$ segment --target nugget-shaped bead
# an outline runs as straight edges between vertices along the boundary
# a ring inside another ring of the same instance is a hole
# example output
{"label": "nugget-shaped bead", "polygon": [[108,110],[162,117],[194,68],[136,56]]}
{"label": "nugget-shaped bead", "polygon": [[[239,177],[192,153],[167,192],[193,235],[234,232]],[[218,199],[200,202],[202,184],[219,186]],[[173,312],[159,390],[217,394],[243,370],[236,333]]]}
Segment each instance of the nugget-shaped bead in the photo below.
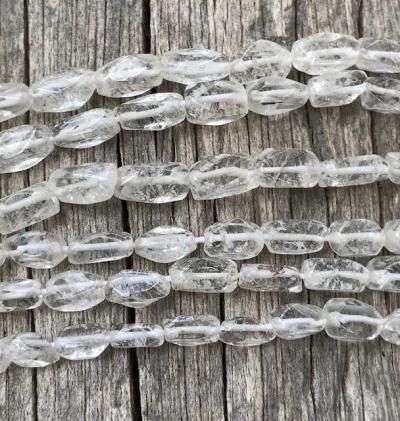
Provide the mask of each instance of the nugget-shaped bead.
{"label": "nugget-shaped bead", "polygon": [[24,113],[30,109],[32,100],[31,92],[29,88],[25,84],[21,83],[0,83],[0,122],[5,121],[20,115]]}
{"label": "nugget-shaped bead", "polygon": [[291,254],[296,255],[312,253],[319,251],[323,248],[324,242],[324,236],[327,230],[326,226],[321,222],[313,220],[276,220],[263,225],[265,243],[268,249],[271,253],[284,254]]}
{"label": "nugget-shaped bead", "polygon": [[359,48],[357,40],[350,36],[336,33],[325,32],[308,36],[298,40],[292,45],[292,57],[294,67],[300,71],[313,75],[318,75],[330,71],[339,71],[344,70],[356,64],[359,56]]}
{"label": "nugget-shaped bead", "polygon": [[258,346],[271,341],[276,337],[276,335],[272,328],[271,324],[262,324],[254,319],[242,317],[238,317],[226,320],[221,323],[220,328],[220,341],[226,344],[243,347]]}
{"label": "nugget-shaped bead", "polygon": [[0,283],[0,312],[22,311],[36,308],[42,304],[42,293],[41,284],[39,281],[28,279],[19,279],[13,281]]}
{"label": "nugget-shaped bead", "polygon": [[391,252],[395,254],[400,254],[400,219],[396,219],[398,220],[387,221],[384,226],[383,230],[385,238],[385,247]]}
{"label": "nugget-shaped bead", "polygon": [[400,345],[400,310],[397,309],[387,317],[384,323],[380,334],[382,338],[386,341],[396,345]]}
{"label": "nugget-shaped bead", "polygon": [[219,320],[214,316],[208,315],[178,316],[173,319],[168,319],[163,322],[165,340],[180,346],[195,346],[217,342],[219,338],[220,326]]}
{"label": "nugget-shaped bead", "polygon": [[111,332],[111,346],[114,348],[125,348],[160,347],[164,342],[164,332],[161,326],[153,324],[146,324],[137,323],[133,324],[127,324],[123,325],[117,330]]}
{"label": "nugget-shaped bead", "polygon": [[332,250],[337,254],[344,257],[351,256],[373,256],[378,254],[381,250],[384,244],[384,237],[382,229],[375,222],[364,219],[353,219],[346,221],[336,221],[331,224],[327,235],[327,239]]}
{"label": "nugget-shaped bead", "polygon": [[229,75],[230,69],[230,63],[227,57],[223,54],[219,52],[207,49],[201,49],[189,48],[180,50],[170,51],[164,54],[161,59],[162,70],[164,79],[177,83],[188,84],[203,82],[221,79]]}
{"label": "nugget-shaped bead", "polygon": [[324,305],[324,311],[328,312],[327,323],[325,329],[327,335],[335,339],[345,341],[356,341],[371,340],[377,337],[381,332],[383,321],[381,314],[373,307],[356,299],[346,298],[332,298]]}
{"label": "nugget-shaped bead", "polygon": [[292,149],[275,150],[277,149],[266,149],[258,156],[254,164],[255,172],[259,185],[263,187],[272,188],[307,188],[314,187],[318,182],[320,175],[320,162],[313,152],[302,149],[290,148]]}
{"label": "nugget-shaped bead", "polygon": [[134,130],[157,131],[165,129],[176,125],[183,121],[186,117],[185,106],[185,102],[182,96],[176,93],[158,93],[148,95],[126,102],[115,108],[117,118],[123,129],[128,130]]}
{"label": "nugget-shaped bead", "polygon": [[0,200],[0,233],[5,234],[14,232],[41,221],[59,213],[60,207],[57,197],[50,191],[45,183],[38,183],[10,195]]}
{"label": "nugget-shaped bead", "polygon": [[128,55],[120,57],[106,64],[96,71],[96,84],[97,92],[101,95],[109,97],[130,97],[139,95],[161,84],[162,80],[161,69],[161,64],[159,58],[151,54],[136,54],[134,55]]}
{"label": "nugget-shaped bead", "polygon": [[8,347],[14,338],[12,337],[5,337],[0,339],[0,373],[4,373],[7,369],[11,363],[11,361],[7,352]]}
{"label": "nugget-shaped bead", "polygon": [[391,182],[395,183],[396,184],[400,184],[400,152],[389,152],[385,157],[385,162],[387,163],[388,167],[388,172],[387,176]]}
{"label": "nugget-shaped bead", "polygon": [[48,181],[48,186],[58,198],[62,202],[77,204],[90,204],[102,202],[110,199],[113,195],[115,187],[117,183],[117,166],[113,163],[89,163],[58,169],[52,173]]}
{"label": "nugget-shaped bead", "polygon": [[238,273],[236,263],[226,258],[218,257],[203,257],[199,258],[186,258],[174,263],[169,269],[169,273],[171,280],[171,285],[174,290],[210,293],[224,293],[231,292],[237,287]]}
{"label": "nugget-shaped bead", "polygon": [[183,163],[164,163],[144,164],[123,166],[118,169],[118,180],[114,195],[123,200],[149,203],[167,203],[182,200],[186,197],[189,191],[189,180],[188,169]]}
{"label": "nugget-shaped bead", "polygon": [[368,71],[380,73],[396,73],[400,72],[400,45],[399,41],[385,38],[379,39],[365,37],[358,40],[360,49],[360,53],[357,65],[358,68]]}
{"label": "nugget-shaped bead", "polygon": [[367,266],[370,272],[369,276],[368,289],[392,292],[400,292],[400,256],[378,256],[370,261]]}
{"label": "nugget-shaped bead", "polygon": [[368,110],[383,113],[396,114],[400,113],[400,80],[382,77],[371,77],[367,79],[365,89],[361,97],[361,102],[363,107]]}

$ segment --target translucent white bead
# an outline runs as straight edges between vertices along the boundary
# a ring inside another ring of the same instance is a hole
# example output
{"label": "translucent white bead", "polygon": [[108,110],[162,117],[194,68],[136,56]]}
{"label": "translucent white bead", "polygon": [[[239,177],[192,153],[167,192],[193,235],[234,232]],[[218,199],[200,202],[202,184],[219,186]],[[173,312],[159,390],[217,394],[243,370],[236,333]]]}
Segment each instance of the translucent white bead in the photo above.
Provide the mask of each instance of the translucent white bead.
{"label": "translucent white bead", "polygon": [[105,294],[108,301],[124,305],[133,308],[143,308],[167,296],[170,292],[170,282],[166,277],[154,272],[140,272],[132,270],[124,270],[108,278],[105,290]]}
{"label": "translucent white bead", "polygon": [[267,116],[271,116],[280,114],[284,114],[297,109],[305,105],[309,98],[309,89],[305,84],[292,80],[275,76],[263,78],[247,86],[248,102],[249,110],[255,113]]}
{"label": "translucent white bead", "polygon": [[28,279],[20,279],[7,282],[0,282],[0,312],[22,311],[36,308],[40,306],[42,302],[42,293],[41,284],[39,281]]}
{"label": "translucent white bead", "polygon": [[7,130],[0,132],[0,174],[5,173],[11,173],[28,169],[39,163],[51,153],[54,149],[54,142],[51,130],[45,125],[23,125]]}
{"label": "translucent white bead", "polygon": [[373,307],[356,299],[344,298],[332,298],[325,304],[324,309],[328,314],[327,323],[325,329],[327,335],[335,339],[345,341],[356,341],[371,340],[377,337],[381,332],[383,320],[381,314]]}
{"label": "translucent white bead", "polygon": [[368,289],[392,292],[400,292],[400,256],[378,256],[370,261],[367,266],[370,272],[368,287]]}
{"label": "translucent white bead", "polygon": [[400,184],[400,152],[389,152],[385,157],[385,162],[387,163],[388,167],[388,173],[387,175],[390,181],[396,184]]}
{"label": "translucent white bead", "polygon": [[229,154],[219,154],[221,155],[212,156],[199,161],[192,166],[189,170],[190,187],[192,195],[195,200],[208,200],[226,197],[246,192],[254,189],[257,185],[252,169],[253,162],[250,156]]}
{"label": "translucent white bead", "polygon": [[234,55],[231,67],[230,79],[240,83],[245,84],[253,82],[260,78],[272,76],[286,77],[290,72],[292,65],[291,53],[284,47],[274,42],[266,40],[258,40],[250,43]]}
{"label": "translucent white bead", "polygon": [[133,324],[127,324],[123,325],[117,330],[111,332],[111,346],[114,348],[125,348],[160,347],[164,342],[164,332],[161,326],[153,324],[146,324],[137,323]]}
{"label": "translucent white bead", "polygon": [[291,148],[278,150],[269,148],[263,151],[257,158],[254,165],[256,175],[260,186],[268,188],[307,188],[314,187],[318,182],[320,175],[320,162],[313,152],[302,149]]}
{"label": "translucent white bead", "polygon": [[220,257],[202,257],[200,258],[185,258],[174,263],[169,269],[169,273],[171,280],[171,287],[175,290],[195,292],[214,293],[224,293],[231,292],[237,287],[238,273],[236,263],[226,258]]}
{"label": "translucent white bead", "polygon": [[113,195],[115,187],[117,183],[117,166],[113,163],[88,163],[59,169],[54,171],[51,175],[48,181],[48,187],[58,198],[62,202],[77,204],[90,204],[102,202],[110,199]]}
{"label": "translucent white bead", "polygon": [[400,72],[400,45],[399,41],[385,38],[381,39],[370,38],[366,37],[367,38],[360,38],[358,41],[360,49],[360,53],[357,65],[358,68],[368,71],[380,73],[396,73]]}
{"label": "translucent white bead", "polygon": [[357,40],[348,35],[326,32],[311,35],[300,39],[295,42],[292,47],[292,52],[293,66],[298,70],[313,75],[317,75],[329,71],[339,71],[344,70],[356,64],[359,56],[359,48]]}
{"label": "translucent white bead", "polygon": [[262,324],[254,319],[242,317],[235,318],[223,321],[220,326],[220,341],[226,344],[243,347],[258,346],[271,341],[276,337],[276,335],[270,324]]}
{"label": "translucent white bead", "polygon": [[366,82],[366,86],[361,98],[362,105],[365,109],[381,113],[392,113],[396,114],[400,113],[400,80],[382,77],[369,77]]}
{"label": "translucent white bead", "polygon": [[186,316],[182,315],[174,318],[165,320],[163,324],[165,340],[180,346],[196,346],[210,343],[217,342],[219,338],[220,326],[220,322],[215,316],[207,315],[200,315]]}
{"label": "translucent white bead", "polygon": [[364,290],[368,282],[369,276],[369,272],[366,267],[357,262],[347,259],[323,258],[314,258],[304,260],[301,271],[303,275],[304,283],[307,289],[316,290],[350,292],[360,292]]}
{"label": "translucent white bead", "polygon": [[400,219],[395,219],[397,220],[387,221],[385,224],[383,230],[385,238],[385,247],[391,252],[395,254],[400,254]]}
{"label": "translucent white bead", "polygon": [[162,80],[161,69],[161,64],[159,58],[151,54],[136,54],[134,55],[128,55],[120,57],[106,64],[96,71],[96,84],[97,92],[101,95],[109,97],[130,97],[139,95],[161,84]]}
{"label": "translucent white bead", "polygon": [[55,126],[53,130],[55,138],[55,144],[60,147],[79,149],[91,147],[101,144],[115,136],[120,132],[120,127],[115,115],[114,111],[106,109],[97,108],[74,115],[68,118],[61,123]]}
{"label": "translucent white bead", "polygon": [[313,220],[277,220],[265,224],[262,226],[266,246],[271,253],[296,255],[312,253],[319,251],[323,248],[324,242],[324,236],[327,230],[326,226],[321,222]]}
{"label": "translucent white bead", "polygon": [[7,355],[7,350],[9,345],[15,337],[5,337],[0,339],[0,373],[4,373],[7,369],[11,363],[11,361],[9,357],[9,355]]}
{"label": "translucent white bead", "polygon": [[72,270],[60,273],[49,279],[46,285],[46,289],[44,295],[44,301],[51,309],[64,312],[82,311],[93,307],[101,303],[105,298],[104,288],[106,281],[100,276],[93,273]]}
{"label": "translucent white bead", "polygon": [[166,226],[159,226],[149,231],[136,239],[134,245],[136,254],[150,260],[161,263],[168,263],[173,262],[182,258],[194,251],[197,247],[196,239],[192,233],[180,227]]}
{"label": "translucent white bead", "polygon": [[91,97],[95,89],[95,83],[94,72],[82,69],[71,69],[61,73],[49,75],[33,83],[31,87],[33,99],[32,106],[33,110],[39,112],[63,112],[76,110],[83,106]]}
{"label": "translucent white bead", "polygon": [[41,221],[59,213],[60,207],[57,197],[48,189],[47,184],[42,182],[31,186],[5,197],[0,200],[0,233],[7,234],[14,232]]}
{"label": "translucent white bead", "polygon": [[219,52],[207,49],[201,49],[190,48],[166,52],[161,59],[162,70],[164,79],[177,83],[188,84],[216,80],[221,79],[229,75],[230,69],[230,63],[227,57]]}
{"label": "translucent white bead", "polygon": [[186,117],[185,106],[185,102],[182,96],[177,93],[158,93],[148,95],[126,102],[115,108],[117,118],[123,129],[128,130],[134,130],[157,131],[165,129],[176,125],[183,121]]}
{"label": "translucent white bead", "polygon": [[25,84],[21,83],[0,83],[0,122],[5,121],[20,115],[24,113],[30,109],[32,100],[31,92],[29,88]]}
{"label": "translucent white bead", "polygon": [[302,291],[302,279],[300,273],[297,268],[288,266],[282,266],[271,264],[242,264],[239,274],[239,286],[243,289],[255,291],[282,292],[298,293]]}
{"label": "translucent white bead", "polygon": [[386,341],[396,345],[400,345],[400,310],[397,309],[387,317],[383,325],[382,330],[380,334],[382,338]]}
{"label": "translucent white bead", "polygon": [[328,231],[327,239],[332,250],[337,254],[344,257],[351,256],[373,256],[378,254],[381,250],[384,244],[384,238],[383,231],[377,223],[364,219],[353,219],[346,221],[336,221],[331,224]]}
{"label": "translucent white bead", "polygon": [[115,196],[123,200],[150,203],[167,203],[182,200],[186,197],[189,191],[189,177],[186,165],[176,162],[170,163],[163,163],[143,164],[123,166],[118,168],[118,179],[115,191]]}

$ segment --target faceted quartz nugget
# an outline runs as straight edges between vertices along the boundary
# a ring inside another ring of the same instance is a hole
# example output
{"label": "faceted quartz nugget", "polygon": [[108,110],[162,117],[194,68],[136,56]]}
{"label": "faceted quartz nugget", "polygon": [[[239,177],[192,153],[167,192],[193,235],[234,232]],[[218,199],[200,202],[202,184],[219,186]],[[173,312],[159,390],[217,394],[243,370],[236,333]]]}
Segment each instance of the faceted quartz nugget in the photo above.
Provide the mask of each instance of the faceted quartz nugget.
{"label": "faceted quartz nugget", "polygon": [[48,181],[48,187],[58,198],[62,202],[77,204],[90,204],[102,202],[108,200],[113,196],[115,187],[117,183],[117,166],[113,163],[88,163],[59,169],[54,171],[51,175]]}
{"label": "faceted quartz nugget", "polygon": [[335,72],[344,70],[356,64],[359,56],[359,47],[356,39],[348,35],[328,32],[324,32],[311,35],[300,39],[295,42],[292,47],[292,54],[293,66],[298,70],[313,75],[318,75],[330,71]]}
{"label": "faceted quartz nugget", "polygon": [[162,80],[161,69],[161,64],[159,58],[151,54],[136,54],[134,55],[128,55],[120,57],[106,64],[96,71],[96,84],[97,92],[101,95],[109,97],[130,97],[139,95],[161,84]]}
{"label": "faceted quartz nugget", "polygon": [[111,331],[111,346],[114,348],[141,348],[156,347],[161,346],[164,342],[164,332],[161,326],[153,324],[147,324],[137,323],[135,324],[127,324],[120,326],[118,330]]}
{"label": "faceted quartz nugget", "polygon": [[262,324],[251,318],[239,317],[223,321],[220,326],[220,341],[229,345],[245,347],[258,346],[271,341],[276,337],[276,335],[272,328],[271,324]]}
{"label": "faceted quartz nugget", "polygon": [[248,107],[247,94],[245,88],[239,82],[225,81],[216,81],[204,82],[187,86],[185,90],[185,94],[186,112],[188,121],[194,124],[209,125],[223,125],[235,121],[244,117],[248,112]]}
{"label": "faceted quartz nugget", "polygon": [[324,238],[327,228],[323,223],[313,220],[278,220],[267,223],[262,226],[266,246],[271,253],[282,254],[289,254],[296,255],[312,253],[319,251],[323,248],[324,242]]}
{"label": "faceted quartz nugget", "polygon": [[400,219],[395,219],[397,220],[387,221],[385,224],[383,230],[385,238],[385,247],[391,252],[395,254],[400,254]]}
{"label": "faceted quartz nugget", "polygon": [[249,110],[255,113],[267,116],[271,116],[288,113],[305,105],[309,98],[309,89],[306,85],[296,81],[276,76],[259,79],[259,80],[247,86],[248,102]]}
{"label": "faceted quartz nugget", "polygon": [[386,154],[385,159],[386,164],[387,162],[388,168],[388,173],[387,175],[390,181],[396,184],[400,184],[400,152],[390,152]]}
{"label": "faceted quartz nugget", "polygon": [[183,121],[186,117],[185,106],[185,102],[182,96],[177,93],[158,93],[148,95],[123,103],[115,108],[117,118],[123,129],[128,130],[134,130],[157,131],[165,129],[176,125]]}
{"label": "faceted quartz nugget", "polygon": [[118,168],[118,180],[115,192],[115,196],[123,200],[150,203],[167,203],[182,200],[186,197],[189,191],[189,182],[188,169],[184,164],[172,162],[170,163],[157,163],[149,164],[129,165]]}
{"label": "faceted quartz nugget", "polygon": [[50,154],[54,149],[54,142],[51,131],[46,125],[22,125],[0,132],[0,173],[11,173],[26,170],[36,165]]}
{"label": "faceted quartz nugget", "polygon": [[212,156],[199,161],[192,166],[189,170],[190,187],[192,195],[195,200],[209,200],[231,196],[249,191],[257,187],[257,182],[252,171],[253,161],[251,157],[246,155],[220,154],[221,155]]}
{"label": "faceted quartz nugget", "polygon": [[372,72],[383,73],[396,73],[400,72],[400,45],[399,41],[390,39],[378,39],[365,37],[358,40],[360,50],[360,54],[356,66],[360,69]]}
{"label": "faceted quartz nugget", "polygon": [[377,256],[368,263],[367,267],[369,271],[369,277],[368,288],[374,290],[393,292],[400,292],[400,256]]}
{"label": "faceted quartz nugget", "polygon": [[91,147],[101,144],[115,136],[120,132],[120,127],[113,110],[97,108],[71,116],[56,126],[53,128],[55,144],[60,147],[79,149]]}
{"label": "faceted quartz nugget", "polygon": [[261,187],[270,188],[307,188],[314,187],[318,182],[320,175],[320,162],[313,152],[302,149],[290,148],[291,149],[278,150],[269,148],[263,151],[257,158],[254,164],[255,173]]}
{"label": "faceted quartz nugget", "polygon": [[373,307],[356,299],[346,298],[332,298],[324,305],[324,310],[328,313],[327,322],[325,329],[327,335],[335,339],[345,341],[356,341],[371,340],[377,337],[381,331],[383,322],[381,314]]}
{"label": "faceted quartz nugget", "polygon": [[0,122],[5,121],[20,115],[24,113],[30,109],[32,100],[31,92],[28,86],[22,83],[0,83]]}
{"label": "faceted quartz nugget", "polygon": [[383,77],[369,77],[366,81],[365,89],[361,97],[361,103],[364,108],[368,110],[383,113],[396,114],[400,113],[400,80]]}
{"label": "faceted quartz nugget", "polygon": [[238,272],[236,263],[226,258],[220,257],[201,257],[199,258],[185,258],[174,263],[169,269],[169,273],[171,280],[171,287],[175,290],[195,292],[214,293],[224,293],[231,292],[237,287]]}
{"label": "faceted quartz nugget", "polygon": [[380,334],[382,338],[386,341],[396,345],[400,345],[400,310],[398,309],[392,313],[388,316],[384,322],[382,330]]}
{"label": "faceted quartz nugget", "polygon": [[42,302],[42,291],[41,284],[39,281],[28,279],[19,279],[14,281],[0,283],[0,312],[22,311],[36,308],[40,306]]}

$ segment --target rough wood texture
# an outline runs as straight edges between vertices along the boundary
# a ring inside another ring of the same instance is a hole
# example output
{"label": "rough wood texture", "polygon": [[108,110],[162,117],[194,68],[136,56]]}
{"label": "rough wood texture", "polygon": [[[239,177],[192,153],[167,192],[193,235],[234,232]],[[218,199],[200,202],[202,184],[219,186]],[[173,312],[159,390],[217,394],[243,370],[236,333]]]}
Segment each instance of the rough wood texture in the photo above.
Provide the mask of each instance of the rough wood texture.
{"label": "rough wood texture", "polygon": [[[244,350],[218,345],[186,349],[166,345],[159,349],[124,352],[108,350],[99,360],[71,364],[64,360],[49,368],[32,371],[14,367],[0,377],[0,419],[49,420],[233,420],[343,420],[390,421],[400,419],[400,364],[399,349],[381,341],[357,345],[338,343],[321,334],[312,338],[291,342],[279,340],[256,349]],[[95,68],[120,55],[139,51],[160,54],[170,49],[202,45],[228,53],[252,39],[264,38],[277,39],[290,46],[296,38],[327,29],[357,36],[383,36],[399,38],[400,5],[396,0],[218,0],[84,0],[0,0],[0,80],[30,82],[45,74],[72,66]],[[185,123],[159,134],[124,132],[117,138],[101,146],[83,151],[57,149],[56,153],[29,172],[0,177],[0,195],[4,196],[26,185],[46,179],[53,169],[80,162],[109,161],[125,164],[158,160],[191,162],[222,151],[256,153],[267,147],[303,147],[312,149],[321,159],[373,152],[382,154],[399,150],[400,118],[367,113],[357,104],[338,109],[316,110],[307,107],[276,120],[252,115],[239,122],[218,128],[197,127]],[[372,186],[332,190],[284,191],[259,190],[237,197],[205,203],[189,199],[173,205],[153,206],[125,203],[115,200],[96,206],[62,206],[61,214],[38,226],[50,230],[57,230],[69,237],[85,232],[105,230],[128,230],[138,235],[162,223],[183,225],[198,234],[214,221],[240,216],[258,223],[274,218],[315,218],[327,223],[339,218],[366,217],[380,222],[400,216],[398,188],[387,182]],[[124,321],[160,321],[175,314],[208,313],[223,318],[238,315],[256,316],[262,319],[271,308],[290,301],[303,301],[321,305],[332,295],[306,292],[298,296],[237,292],[226,296],[174,293],[167,299],[135,313],[106,303],[93,310],[69,315],[48,311],[45,307],[28,313],[0,315],[0,328],[3,335],[34,329],[50,336],[55,335],[63,326],[74,323],[99,322],[108,326]],[[166,267],[136,257],[120,262],[82,267],[106,275],[127,267],[167,271]],[[360,297],[386,314],[400,306],[400,299],[393,294],[376,294],[366,291]],[[32,113],[1,125],[1,129],[29,122],[43,122],[53,125],[64,117]],[[8,263],[1,270],[1,280],[31,275],[46,280],[52,272],[27,271]],[[270,256],[265,252],[256,260],[300,264],[300,258]],[[87,107],[112,106],[118,102],[95,97]],[[181,90],[174,84],[164,84],[159,90]],[[53,272],[63,271],[69,266],[65,263]],[[304,80],[304,76],[293,72],[292,77]]]}

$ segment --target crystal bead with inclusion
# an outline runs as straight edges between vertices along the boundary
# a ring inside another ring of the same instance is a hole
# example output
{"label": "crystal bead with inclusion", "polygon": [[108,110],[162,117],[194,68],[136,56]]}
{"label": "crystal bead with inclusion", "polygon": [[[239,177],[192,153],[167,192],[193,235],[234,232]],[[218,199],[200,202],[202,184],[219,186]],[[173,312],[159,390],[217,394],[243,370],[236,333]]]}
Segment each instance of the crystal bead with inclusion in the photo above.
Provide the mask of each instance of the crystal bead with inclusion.
{"label": "crystal bead with inclusion", "polygon": [[31,91],[29,87],[22,83],[15,83],[12,82],[8,83],[0,83],[0,123],[10,119],[18,116],[24,113],[29,110],[31,106],[32,98]]}
{"label": "crystal bead with inclusion", "polygon": [[400,345],[400,310],[397,309],[386,318],[383,325],[382,330],[380,334],[382,338],[386,341],[395,345]]}
{"label": "crystal bead with inclusion", "polygon": [[42,289],[40,281],[29,279],[19,279],[0,283],[0,312],[23,311],[36,308],[41,305],[43,298]]}
{"label": "crystal bead with inclusion", "polygon": [[161,326],[153,324],[148,324],[137,323],[133,324],[126,324],[119,327],[118,329],[111,332],[111,346],[114,348],[125,348],[160,347],[164,342],[164,332]]}
{"label": "crystal bead with inclusion", "polygon": [[387,221],[384,226],[383,231],[385,238],[385,247],[391,252],[395,254],[400,254],[400,219],[394,219],[396,220]]}
{"label": "crystal bead with inclusion", "polygon": [[400,44],[398,40],[383,38],[380,39],[368,37],[358,39],[360,50],[360,54],[356,66],[360,69],[372,72],[383,73],[400,73]]}
{"label": "crystal bead with inclusion", "polygon": [[367,110],[387,114],[400,114],[400,80],[392,78],[382,77],[369,77],[366,81],[366,86],[361,98],[361,105]]}
{"label": "crystal bead with inclusion", "polygon": [[368,288],[374,290],[393,292],[400,292],[400,256],[377,256],[368,263],[367,267],[369,271],[369,277]]}

